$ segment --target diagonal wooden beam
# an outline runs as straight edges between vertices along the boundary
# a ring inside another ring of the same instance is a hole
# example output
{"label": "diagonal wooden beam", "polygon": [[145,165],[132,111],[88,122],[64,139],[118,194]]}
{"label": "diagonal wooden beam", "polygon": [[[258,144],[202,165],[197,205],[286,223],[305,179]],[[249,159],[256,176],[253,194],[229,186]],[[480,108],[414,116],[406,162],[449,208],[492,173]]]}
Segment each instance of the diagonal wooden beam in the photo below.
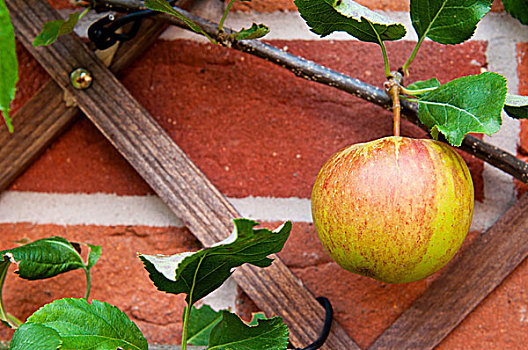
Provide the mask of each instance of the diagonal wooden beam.
{"label": "diagonal wooden beam", "polygon": [[[61,37],[55,44],[49,47],[33,48],[31,43],[44,23],[58,18],[58,14],[45,1],[31,0],[8,0],[8,5],[18,38],[61,87],[70,94],[80,108],[157,193],[182,220],[193,234],[205,245],[210,245],[226,237],[232,228],[231,218],[240,216],[233,207],[189,159],[152,117],[131,95],[85,45],[74,35]],[[234,275],[236,282],[264,312],[281,316],[290,327],[290,341],[297,346],[305,346],[317,338],[323,324],[324,310],[310,293],[284,264],[275,256],[275,261],[271,267],[262,269],[246,266],[238,270]],[[339,324],[335,323],[324,349],[359,349]],[[76,90],[69,84],[69,73],[80,66],[91,72],[94,82],[88,90]]]}
{"label": "diagonal wooden beam", "polygon": [[504,214],[493,226],[468,247],[461,254],[431,285],[376,341],[369,349],[373,350],[390,349],[433,349],[489,294],[528,256],[528,195],[525,195]]}
{"label": "diagonal wooden beam", "polygon": [[[6,189],[52,142],[58,136],[72,124],[80,112],[76,106],[67,106],[64,100],[64,91],[52,80],[43,85],[39,90],[14,116],[13,121],[15,133],[11,134],[4,128],[0,128],[0,192]],[[126,42],[120,45],[110,67],[111,71],[116,73],[125,68],[137,59],[148,48],[154,43],[153,39],[159,36],[167,26],[165,21],[155,20],[146,20],[135,40]]]}

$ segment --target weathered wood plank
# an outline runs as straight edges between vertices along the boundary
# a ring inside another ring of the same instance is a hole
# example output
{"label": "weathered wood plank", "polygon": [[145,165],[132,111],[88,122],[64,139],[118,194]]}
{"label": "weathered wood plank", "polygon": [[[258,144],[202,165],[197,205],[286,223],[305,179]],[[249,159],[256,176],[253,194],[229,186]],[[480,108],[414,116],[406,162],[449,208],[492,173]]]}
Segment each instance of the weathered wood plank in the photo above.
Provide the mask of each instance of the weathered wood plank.
{"label": "weathered wood plank", "polygon": [[492,227],[468,247],[462,253],[432,284],[385,332],[370,348],[371,350],[390,349],[431,349],[437,345],[488,295],[528,256],[528,198],[526,194],[500,218]]}
{"label": "weathered wood plank", "polygon": [[[68,107],[64,102],[64,91],[51,79],[42,86],[36,94],[14,115],[13,122],[15,133],[10,135],[6,128],[0,128],[0,192],[6,189],[49,145],[52,141],[72,124],[81,111],[75,106]],[[114,72],[118,72],[132,63],[149,47],[154,43],[153,38],[157,38],[168,25],[163,21],[149,21],[143,25],[135,40],[120,45],[110,68]]]}
{"label": "weathered wood plank", "polygon": [[[57,83],[71,94],[81,109],[168,205],[204,245],[209,245],[226,237],[232,228],[231,219],[238,216],[237,212],[190,160],[159,125],[76,36],[63,36],[54,45],[44,48],[32,48],[31,43],[44,22],[56,19],[58,15],[47,3],[35,0],[11,0],[7,2],[19,39],[43,66]],[[266,269],[247,267],[241,268],[234,276],[237,283],[255,302],[265,312],[282,316],[289,326],[292,344],[304,347],[316,338],[322,327],[324,315],[324,310],[287,267],[276,257],[274,264]],[[334,323],[325,349],[359,349],[338,323]],[[93,73],[93,84],[89,89],[81,91],[73,89],[69,82],[69,73],[80,66]]]}

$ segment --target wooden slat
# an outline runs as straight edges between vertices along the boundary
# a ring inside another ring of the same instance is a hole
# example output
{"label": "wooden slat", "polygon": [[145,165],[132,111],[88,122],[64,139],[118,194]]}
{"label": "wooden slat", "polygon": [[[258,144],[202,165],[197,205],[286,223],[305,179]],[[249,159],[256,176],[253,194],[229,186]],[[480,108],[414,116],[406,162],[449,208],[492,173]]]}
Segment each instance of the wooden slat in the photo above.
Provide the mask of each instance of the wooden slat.
{"label": "wooden slat", "polygon": [[526,194],[500,218],[492,227],[468,247],[462,253],[432,284],[421,297],[416,300],[385,332],[369,349],[375,350],[386,349],[431,349],[437,345],[488,295],[528,256],[528,198]]}
{"label": "wooden slat", "polygon": [[[74,106],[67,107],[64,101],[64,91],[52,80],[43,85],[35,95],[14,115],[13,122],[15,133],[10,135],[6,128],[0,128],[0,192],[6,189],[49,145],[59,135],[70,126],[79,114],[79,109]],[[166,22],[158,21],[150,21],[143,24],[135,40],[124,43],[120,46],[111,66],[112,72],[118,72],[132,63],[154,42],[153,38],[158,37],[167,26]]]}
{"label": "wooden slat", "polygon": [[[57,14],[47,3],[35,0],[11,0],[7,2],[19,39],[63,89],[69,91],[81,109],[167,204],[176,213],[195,236],[205,245],[210,245],[226,237],[232,228],[231,219],[240,215],[188,158],[161,127],[76,36],[62,36],[54,45],[44,48],[32,48],[31,41],[38,33],[43,23],[57,18]],[[275,256],[275,261],[270,268],[260,269],[246,266],[238,270],[234,276],[237,283],[264,312],[282,316],[290,327],[290,341],[297,346],[305,346],[316,338],[322,327],[324,315],[324,310],[287,267]],[[331,334],[324,349],[359,349],[338,323],[334,323]],[[81,91],[73,89],[69,82],[69,72],[78,67],[83,67],[91,72],[94,80],[91,88]]]}

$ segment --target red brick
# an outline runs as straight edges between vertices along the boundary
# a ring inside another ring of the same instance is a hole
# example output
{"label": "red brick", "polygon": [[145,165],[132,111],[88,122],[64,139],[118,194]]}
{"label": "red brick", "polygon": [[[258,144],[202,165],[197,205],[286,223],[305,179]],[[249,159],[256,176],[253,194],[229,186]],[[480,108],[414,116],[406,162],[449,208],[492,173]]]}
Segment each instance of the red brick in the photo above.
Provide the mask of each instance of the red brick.
{"label": "red brick", "polygon": [[[352,143],[363,142],[392,134],[390,113],[343,92],[297,78],[280,67],[237,51],[186,41],[160,41],[139,61],[124,73],[123,82],[221,191],[232,197],[263,196],[308,198],[317,172],[326,159],[336,151]],[[146,185],[121,162],[114,163],[118,157],[88,123],[80,121],[70,132],[75,134],[64,136],[23,176],[16,183],[13,189],[28,191],[73,192],[115,192],[119,194],[141,194],[147,192]],[[287,47],[289,51],[379,86],[384,82],[381,57],[378,46],[355,42],[311,41],[273,41],[274,46]],[[484,42],[472,42],[456,47],[426,42],[412,68],[410,81],[437,76],[444,82],[461,75],[478,73],[486,63]],[[395,67],[402,64],[412,49],[412,43],[402,42],[387,45]],[[472,172],[478,200],[482,198],[482,162],[467,156]],[[405,121],[402,126],[402,135],[424,137],[424,132]]]}
{"label": "red brick", "polygon": [[17,179],[10,189],[15,190],[46,192],[69,193],[81,192],[88,193],[95,193],[99,192],[116,193],[123,195],[141,195],[153,193],[151,189],[129,164],[94,126],[89,120],[84,117],[49,147],[43,155],[27,170]]}
{"label": "red brick", "polygon": [[[295,5],[293,0],[262,0],[260,1],[247,2],[237,1],[233,6],[233,10],[238,11],[252,11],[261,12],[290,11],[297,11],[297,7]],[[358,3],[373,10],[392,11],[409,11],[409,1],[399,0],[394,1],[388,0],[359,0]],[[501,1],[494,1],[492,8],[493,12],[505,11]],[[408,28],[408,30],[412,30],[412,28]]]}
{"label": "red brick", "polygon": [[518,148],[518,154],[524,155],[528,155],[528,120],[521,120],[520,123],[520,128],[521,126],[519,138],[520,137]]}
{"label": "red brick", "polygon": [[517,48],[518,60],[518,64],[519,86],[519,93],[523,95],[528,95],[528,43],[519,43]]}
{"label": "red brick", "polygon": [[[520,43],[517,48],[518,60],[518,66],[519,88],[519,94],[524,95],[528,95],[528,43]],[[528,161],[528,120],[521,120],[520,141],[518,147],[518,154],[524,161]],[[528,189],[528,185],[523,184],[519,181],[515,180],[516,187],[519,195],[524,194]]]}
{"label": "red brick", "polygon": [[[87,242],[102,246],[103,253],[99,261],[92,270],[92,298],[108,302],[117,306],[128,314],[139,326],[149,341],[156,342],[179,342],[181,333],[181,317],[184,305],[183,296],[175,296],[160,292],[154,287],[137,256],[137,252],[148,253],[173,254],[183,251],[196,250],[201,246],[185,228],[160,228],[121,226],[106,227],[94,226],[70,226],[15,224],[1,224],[0,249],[6,249],[16,246],[15,241],[23,239],[33,240],[54,235],[60,235],[72,241]],[[85,288],[85,279],[83,271],[73,271],[47,280],[37,281],[25,281],[10,273],[6,282],[4,298],[7,310],[21,319],[25,319],[42,305],[63,297],[83,297]],[[12,334],[4,328],[0,328],[0,339],[9,339]]]}
{"label": "red brick", "polygon": [[[528,95],[528,43],[520,43],[517,48],[518,60],[517,64],[518,69],[519,85],[519,94],[524,95]],[[523,154],[528,155],[528,120],[521,120],[521,129],[519,149],[519,153]]]}
{"label": "red brick", "polygon": [[[515,185],[515,187],[517,191],[518,198],[524,194],[528,191],[528,184],[525,184],[516,179],[514,179]],[[525,162],[528,162],[528,157],[527,155],[519,154],[516,156]]]}
{"label": "red brick", "polygon": [[54,8],[59,9],[74,9],[83,10],[82,8],[74,6],[70,0],[48,0],[48,1]]}
{"label": "red brick", "polygon": [[[286,11],[298,11],[292,0],[262,0],[260,1],[246,2],[240,1],[236,1],[232,9],[234,11],[250,11],[263,12]],[[402,0],[359,0],[357,2],[373,10],[392,11],[409,11],[409,2]],[[75,6],[68,0],[47,0],[51,5],[57,9],[81,9]],[[492,7],[492,11],[505,11],[501,1],[495,1]]]}
{"label": "red brick", "polygon": [[[245,321],[250,322],[253,314],[259,312],[259,310],[253,301],[242,291],[240,287],[237,288],[236,311],[239,317]],[[272,317],[274,315],[267,315],[268,317]]]}
{"label": "red brick", "polygon": [[[310,266],[318,265],[327,263],[331,261],[330,257],[326,252],[318,238],[312,223],[294,223],[290,236],[279,256],[289,267],[296,267],[300,268]],[[280,223],[278,222],[271,225],[264,225],[271,229],[277,228]]]}
{"label": "red brick", "polygon": [[492,5],[492,9],[491,10],[495,12],[502,12],[504,11],[504,7],[502,1],[503,0],[495,0]]}
{"label": "red brick", "polygon": [[11,106],[11,115],[14,115],[19,108],[24,105],[41,86],[50,79],[46,72],[40,65],[20,43],[16,41],[16,51],[19,68],[19,78],[16,91],[16,97]]}
{"label": "red brick", "polygon": [[[246,2],[238,1],[233,5],[233,10],[239,11],[273,12],[278,11],[297,11],[297,7],[295,5],[293,0],[261,0],[263,1]],[[409,2],[402,0],[391,1],[389,0],[359,0],[357,2],[373,10],[394,11],[409,11]]]}
{"label": "red brick", "polygon": [[524,261],[505,281],[480,304],[476,308],[437,348],[441,350],[456,349],[520,349],[525,347],[528,342],[528,296],[526,292],[528,285],[528,261]]}

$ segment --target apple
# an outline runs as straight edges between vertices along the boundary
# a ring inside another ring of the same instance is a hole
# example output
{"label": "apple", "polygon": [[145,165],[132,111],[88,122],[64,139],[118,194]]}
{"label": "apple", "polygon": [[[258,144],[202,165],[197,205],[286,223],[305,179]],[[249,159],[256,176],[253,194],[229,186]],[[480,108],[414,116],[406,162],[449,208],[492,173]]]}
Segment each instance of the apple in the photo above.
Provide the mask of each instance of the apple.
{"label": "apple", "polygon": [[365,143],[355,144],[334,154],[323,166],[314,184],[311,200],[313,221],[321,242],[332,258],[344,269],[388,283],[405,283],[423,279],[444,267],[459,249],[469,230],[472,221],[474,194],[473,184],[466,162],[449,146],[439,141],[392,136]]}

